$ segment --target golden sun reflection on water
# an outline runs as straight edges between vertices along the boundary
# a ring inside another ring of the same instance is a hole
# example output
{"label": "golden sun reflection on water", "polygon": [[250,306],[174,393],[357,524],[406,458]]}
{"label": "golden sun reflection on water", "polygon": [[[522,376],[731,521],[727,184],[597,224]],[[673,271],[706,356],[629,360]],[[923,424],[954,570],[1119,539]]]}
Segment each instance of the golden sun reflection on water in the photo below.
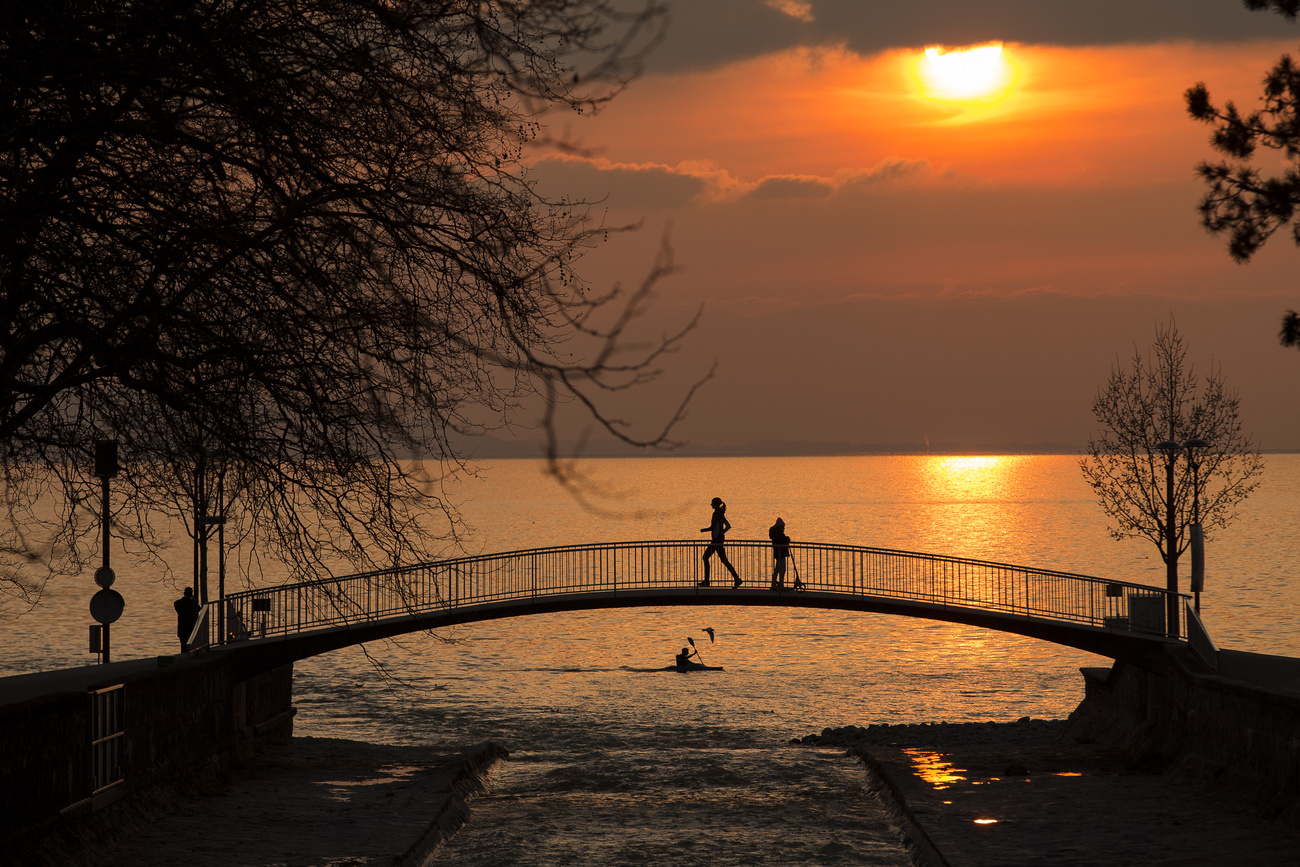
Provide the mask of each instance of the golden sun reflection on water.
{"label": "golden sun reflection on water", "polygon": [[[1057,494],[1058,479],[1047,480],[1046,489],[1036,475],[1043,458],[1033,455],[998,456],[988,455],[933,456],[915,461],[913,482],[914,506],[907,512],[916,536],[928,539],[923,550],[945,554],[963,552],[962,556],[1012,563],[1040,563],[1043,555],[1033,548],[1042,535],[1039,525],[1048,513],[1039,504]],[[1063,565],[1049,560],[1055,568]]]}
{"label": "golden sun reflection on water", "polygon": [[967,779],[959,774],[965,769],[956,768],[950,763],[946,762],[940,754],[913,748],[904,748],[903,752],[908,755],[917,774],[922,780],[934,786],[936,790],[948,788],[950,784]]}
{"label": "golden sun reflection on water", "polygon": [[1004,497],[1009,488],[1017,461],[1016,457],[998,456],[945,456],[931,459],[928,463],[929,485],[945,490],[954,498],[965,500],[981,500]]}

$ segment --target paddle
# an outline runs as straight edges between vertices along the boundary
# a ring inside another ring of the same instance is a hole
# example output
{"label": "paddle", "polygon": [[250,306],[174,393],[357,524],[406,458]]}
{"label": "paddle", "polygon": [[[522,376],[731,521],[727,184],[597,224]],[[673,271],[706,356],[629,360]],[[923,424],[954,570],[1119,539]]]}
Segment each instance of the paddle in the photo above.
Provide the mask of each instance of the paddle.
{"label": "paddle", "polygon": [[700,663],[700,664],[704,664],[702,658],[699,654],[698,649],[695,644],[693,638],[688,637],[687,639],[690,644],[695,651],[695,654]]}
{"label": "paddle", "polygon": [[794,590],[802,590],[804,586],[799,576],[797,565],[790,555],[790,563],[794,570],[795,579]]}

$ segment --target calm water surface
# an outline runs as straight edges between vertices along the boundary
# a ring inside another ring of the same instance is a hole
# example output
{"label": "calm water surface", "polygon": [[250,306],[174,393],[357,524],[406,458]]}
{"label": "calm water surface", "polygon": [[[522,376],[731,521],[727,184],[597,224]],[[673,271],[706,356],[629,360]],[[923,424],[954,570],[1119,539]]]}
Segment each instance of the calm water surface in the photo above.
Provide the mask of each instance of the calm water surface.
{"label": "calm water surface", "polygon": [[[1079,651],[967,627],[852,613],[718,607],[651,609],[546,615],[460,627],[435,638],[421,635],[305,661],[295,668],[298,733],[459,747],[492,739],[512,750],[491,797],[478,802],[478,819],[441,858],[447,864],[690,864],[905,863],[875,802],[862,792],[862,771],[837,753],[787,745],[790,738],[849,723],[998,720],[1066,716],[1082,696],[1079,667],[1109,662]],[[582,466],[602,493],[596,513],[559,491],[532,461],[489,461],[483,474],[452,489],[474,529],[466,545],[472,553],[581,542],[699,538],[713,495],[727,500],[732,539],[762,539],[778,514],[795,541],[847,543],[955,555],[1163,585],[1164,568],[1153,545],[1113,539],[1071,456],[950,457],[874,457],[594,460]],[[1269,455],[1263,485],[1242,509],[1241,519],[1207,543],[1207,585],[1202,614],[1221,647],[1300,656],[1300,585],[1292,581],[1292,536],[1300,521],[1300,455]],[[0,624],[0,671],[21,672],[83,663],[90,580],[53,589],[47,611]],[[177,591],[118,571],[128,613],[114,629],[115,659],[171,652],[175,642],[170,601]],[[722,672],[685,674],[641,671],[667,665],[689,636]]]}

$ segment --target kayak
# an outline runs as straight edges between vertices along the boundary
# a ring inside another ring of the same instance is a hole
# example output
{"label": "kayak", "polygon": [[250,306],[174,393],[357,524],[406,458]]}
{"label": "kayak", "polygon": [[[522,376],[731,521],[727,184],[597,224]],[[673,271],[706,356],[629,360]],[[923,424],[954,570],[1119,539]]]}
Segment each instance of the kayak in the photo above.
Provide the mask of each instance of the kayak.
{"label": "kayak", "polygon": [[679,672],[702,671],[721,671],[726,670],[721,666],[711,666],[699,663],[692,662],[688,662],[684,664],[676,664],[666,667],[661,671],[675,671]]}

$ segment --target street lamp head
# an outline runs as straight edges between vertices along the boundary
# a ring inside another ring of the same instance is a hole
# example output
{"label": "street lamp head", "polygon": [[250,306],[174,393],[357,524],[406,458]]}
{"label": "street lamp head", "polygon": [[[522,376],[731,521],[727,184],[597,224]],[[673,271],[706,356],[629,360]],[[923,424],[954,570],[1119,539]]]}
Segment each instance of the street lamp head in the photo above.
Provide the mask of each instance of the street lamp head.
{"label": "street lamp head", "polygon": [[1172,453],[1173,452],[1179,451],[1184,447],[1180,444],[1169,440],[1167,440],[1156,444],[1155,448],[1161,450]]}
{"label": "street lamp head", "polygon": [[114,440],[101,440],[95,442],[95,456],[94,475],[105,480],[116,476],[120,469],[118,462],[118,443]]}
{"label": "street lamp head", "polygon": [[1193,438],[1184,443],[1184,447],[1188,449],[1208,448],[1210,444],[1205,440],[1198,438]]}

